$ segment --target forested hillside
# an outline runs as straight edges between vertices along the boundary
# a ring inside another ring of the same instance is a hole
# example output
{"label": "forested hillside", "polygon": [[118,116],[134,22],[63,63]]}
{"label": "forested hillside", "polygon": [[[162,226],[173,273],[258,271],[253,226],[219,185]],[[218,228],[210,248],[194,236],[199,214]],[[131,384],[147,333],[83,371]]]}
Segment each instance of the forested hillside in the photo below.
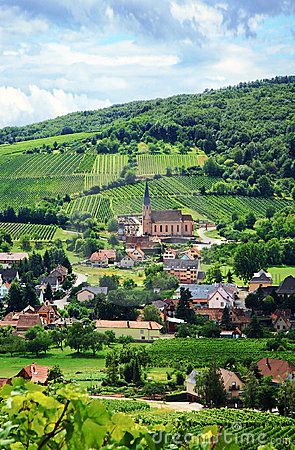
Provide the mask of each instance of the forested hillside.
{"label": "forested hillside", "polygon": [[190,148],[196,146],[209,155],[217,157],[209,169],[210,174],[246,180],[250,178],[249,183],[253,185],[257,176],[268,173],[284,178],[294,177],[295,135],[294,105],[295,93],[295,77],[285,77],[240,84],[236,86],[194,95],[180,95],[165,99],[134,102],[123,105],[116,105],[102,110],[73,113],[66,116],[23,127],[7,127],[0,132],[0,143],[5,143],[76,132],[96,132],[99,139],[98,153],[116,153],[124,144],[130,146],[129,153],[137,147],[137,142],[155,143],[154,152],[168,143],[178,146],[180,152],[184,153]]}

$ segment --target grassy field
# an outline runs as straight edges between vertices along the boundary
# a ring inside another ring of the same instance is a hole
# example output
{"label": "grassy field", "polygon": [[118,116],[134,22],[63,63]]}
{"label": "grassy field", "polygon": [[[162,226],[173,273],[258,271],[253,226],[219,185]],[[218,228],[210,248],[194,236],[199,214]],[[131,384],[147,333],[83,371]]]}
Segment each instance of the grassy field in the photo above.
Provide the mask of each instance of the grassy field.
{"label": "grassy field", "polygon": [[143,273],[144,272],[137,269],[131,270],[133,269],[120,269],[116,267],[102,268],[88,267],[84,265],[78,264],[74,264],[73,268],[75,272],[81,273],[87,276],[87,281],[91,284],[97,285],[99,282],[99,278],[105,275],[116,275],[120,277],[122,283],[125,279],[132,278],[137,285],[142,286],[144,278]]}
{"label": "grassy field", "polygon": [[4,144],[0,145],[0,155],[7,155],[15,153],[21,153],[35,148],[39,148],[44,145],[48,146],[46,145],[52,146],[56,141],[58,144],[67,143],[71,143],[75,141],[81,141],[95,134],[94,132],[83,132],[79,133],[76,133],[65,135],[54,136],[50,137],[31,140],[19,142],[12,144]]}
{"label": "grassy field", "polygon": [[[276,285],[280,284],[281,281],[288,276],[291,275],[295,277],[295,266],[274,266],[268,268],[268,272],[272,274],[273,280],[273,284]],[[226,280],[226,274],[227,274],[229,270],[234,274],[234,270],[231,266],[227,265],[223,265],[222,267],[221,265],[221,270],[225,280]],[[234,283],[241,286],[245,284],[244,283],[243,280],[238,277],[234,275],[233,274]],[[201,264],[202,269],[202,271],[203,269],[206,273],[210,267],[210,265],[205,264]]]}

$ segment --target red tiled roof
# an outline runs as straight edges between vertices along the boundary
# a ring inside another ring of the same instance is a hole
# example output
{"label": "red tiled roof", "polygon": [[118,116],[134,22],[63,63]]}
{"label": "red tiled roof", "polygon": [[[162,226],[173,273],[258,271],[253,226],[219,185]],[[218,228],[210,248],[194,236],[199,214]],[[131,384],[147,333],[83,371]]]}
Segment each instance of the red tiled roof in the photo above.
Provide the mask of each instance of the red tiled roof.
{"label": "red tiled roof", "polygon": [[281,382],[287,379],[290,374],[295,374],[295,366],[292,364],[284,360],[268,358],[261,358],[257,363],[258,368],[263,376],[270,376],[274,382]]}
{"label": "red tiled roof", "polygon": [[97,320],[96,323],[96,327],[99,328],[120,328],[141,329],[147,329],[154,330],[161,329],[163,325],[161,325],[156,322],[150,321],[119,321],[101,320]]}
{"label": "red tiled roof", "polygon": [[49,366],[43,366],[33,363],[31,364],[26,366],[22,368],[20,372],[15,376],[18,377],[22,377],[28,379],[29,379],[33,382],[45,383],[47,379],[49,370],[53,367]]}
{"label": "red tiled roof", "polygon": [[107,259],[115,259],[116,257],[116,251],[114,250],[100,250],[97,252],[95,252],[91,255],[90,260],[93,261],[101,261]]}
{"label": "red tiled roof", "polygon": [[42,325],[42,322],[39,315],[37,314],[20,314],[19,318],[17,322],[17,328],[28,328],[32,327],[36,325]]}
{"label": "red tiled roof", "polygon": [[11,384],[11,378],[0,378],[0,388],[7,384]]}

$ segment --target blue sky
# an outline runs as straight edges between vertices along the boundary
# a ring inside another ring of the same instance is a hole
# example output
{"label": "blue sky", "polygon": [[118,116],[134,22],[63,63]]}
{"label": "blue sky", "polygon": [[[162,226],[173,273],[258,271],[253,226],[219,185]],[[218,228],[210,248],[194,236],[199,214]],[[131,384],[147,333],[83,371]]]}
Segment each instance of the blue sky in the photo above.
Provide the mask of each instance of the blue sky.
{"label": "blue sky", "polygon": [[295,0],[74,0],[0,0],[0,127],[30,123],[79,110],[94,109],[132,100],[165,97],[173,94],[202,92],[206,88],[216,88],[240,82],[294,73],[295,57]]}

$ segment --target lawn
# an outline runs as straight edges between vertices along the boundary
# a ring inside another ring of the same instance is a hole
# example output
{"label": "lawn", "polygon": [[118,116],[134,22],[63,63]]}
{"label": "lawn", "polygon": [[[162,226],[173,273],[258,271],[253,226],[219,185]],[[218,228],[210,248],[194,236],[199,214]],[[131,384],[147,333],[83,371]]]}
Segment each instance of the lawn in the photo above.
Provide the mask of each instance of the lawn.
{"label": "lawn", "polygon": [[[291,274],[294,278],[295,276],[295,266],[274,266],[267,268],[268,272],[272,274],[273,280],[273,284],[275,285],[279,285],[283,280],[285,278]],[[224,266],[221,266],[221,270],[225,280],[226,280],[226,275],[230,269],[233,275],[234,274],[234,269],[230,266],[226,265],[222,265]],[[238,277],[234,275],[233,276],[234,282],[235,283],[239,285],[244,285],[244,282]],[[210,267],[210,265],[205,264],[201,264],[201,267],[206,273]]]}
{"label": "lawn", "polygon": [[105,365],[105,356],[108,350],[104,350],[98,353],[96,357],[92,357],[92,355],[83,356],[79,356],[69,348],[65,348],[63,352],[60,349],[52,348],[46,356],[41,356],[37,359],[34,355],[30,356],[15,356],[11,357],[7,355],[0,355],[0,377],[9,377],[14,375],[23,367],[34,362],[41,365],[52,366],[59,365],[63,373],[67,379],[72,378],[79,380],[93,379],[94,380],[99,378],[99,372]]}
{"label": "lawn", "polygon": [[144,278],[143,271],[135,269],[136,270],[128,269],[121,269],[117,267],[101,268],[89,267],[84,265],[78,264],[74,264],[74,271],[83,274],[87,276],[87,281],[91,284],[98,284],[99,278],[105,275],[111,276],[112,275],[116,275],[121,278],[121,282],[128,278],[132,278],[137,285],[142,286]]}

